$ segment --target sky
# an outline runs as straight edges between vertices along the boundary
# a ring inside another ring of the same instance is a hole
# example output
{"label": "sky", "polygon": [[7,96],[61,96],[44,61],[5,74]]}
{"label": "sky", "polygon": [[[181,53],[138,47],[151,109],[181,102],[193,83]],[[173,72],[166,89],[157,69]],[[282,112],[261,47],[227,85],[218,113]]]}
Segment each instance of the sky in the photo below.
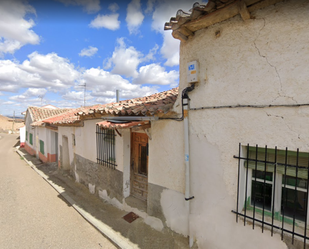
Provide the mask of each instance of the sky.
{"label": "sky", "polygon": [[0,0],[0,115],[18,116],[30,106],[43,106],[49,104],[62,108],[72,108],[115,102],[116,90],[119,90],[120,100],[128,99],[150,95],[154,93],[164,91],[178,86],[179,76],[179,40],[173,38],[170,31],[164,31],[164,23],[169,21],[171,17],[175,17],[177,10],[181,9],[187,12],[192,7],[195,0],[120,0],[116,1],[90,0]]}

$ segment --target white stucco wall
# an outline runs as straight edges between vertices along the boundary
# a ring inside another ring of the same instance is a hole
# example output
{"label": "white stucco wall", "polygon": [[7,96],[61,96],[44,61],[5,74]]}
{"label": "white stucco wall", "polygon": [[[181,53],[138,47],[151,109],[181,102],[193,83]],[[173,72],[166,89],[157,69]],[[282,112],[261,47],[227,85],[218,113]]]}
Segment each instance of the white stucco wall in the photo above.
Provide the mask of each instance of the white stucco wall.
{"label": "white stucco wall", "polygon": [[[307,42],[309,38],[309,20],[308,16],[309,8],[309,1],[286,1],[252,13],[255,19],[244,21],[238,16],[232,19],[199,31],[185,43],[181,43],[180,62],[180,92],[188,85],[186,81],[187,63],[194,60],[199,61],[200,71],[200,81],[193,92],[189,93],[191,101],[191,108],[197,107],[231,105],[256,105],[308,103],[309,88],[308,83],[309,71],[307,70],[309,49]],[[230,212],[236,207],[237,175],[238,161],[232,157],[238,154],[238,143],[266,146],[273,149],[276,145],[280,149],[287,147],[291,150],[309,151],[309,133],[306,125],[309,121],[309,107],[281,107],[279,108],[240,108],[234,109],[230,108],[192,111],[189,112],[190,128],[190,144],[191,186],[192,194],[196,197],[191,201],[190,232],[191,236],[197,239],[199,248],[287,248],[286,244],[282,242],[279,235],[271,237],[269,232],[261,233],[259,227],[252,231],[252,225],[244,226],[235,222],[235,215]],[[218,37],[214,34],[219,30],[221,35]],[[176,105],[181,102],[178,98]],[[181,108],[176,108],[179,113]],[[171,221],[170,216],[167,223]]]}
{"label": "white stucco wall", "polygon": [[148,182],[173,190],[184,193],[185,187],[185,178],[184,174],[185,170],[183,163],[184,154],[183,133],[183,122],[172,121],[160,121],[152,122],[151,132],[152,140],[149,140],[149,165]]}
{"label": "white stucco wall", "polygon": [[25,142],[26,134],[26,127],[24,126],[20,128],[20,134],[19,132],[20,136],[20,143],[24,143]]}
{"label": "white stucco wall", "polygon": [[[97,156],[96,133],[96,123],[102,120],[95,119],[97,120],[85,120],[83,127],[58,127],[58,133],[59,145],[62,145],[62,136],[68,137],[70,163],[73,163],[74,153],[75,153],[93,162],[97,162]],[[129,150],[130,140],[130,136],[126,132],[122,132],[123,136],[121,137],[117,134],[116,136],[115,147],[117,170],[123,171],[124,165],[129,164],[124,161],[125,159],[127,162],[127,157],[128,157],[126,149]],[[75,137],[75,147],[73,144],[73,134]]]}
{"label": "white stucco wall", "polygon": [[[74,134],[74,129],[77,129],[74,127],[63,127],[59,126],[58,129],[58,151],[59,155],[61,153],[60,146],[63,146],[63,136],[67,137],[68,139],[69,158],[70,165],[71,163],[72,165],[74,158],[74,152],[76,149],[77,148],[73,146],[72,134]],[[60,158],[59,156],[58,159]]]}

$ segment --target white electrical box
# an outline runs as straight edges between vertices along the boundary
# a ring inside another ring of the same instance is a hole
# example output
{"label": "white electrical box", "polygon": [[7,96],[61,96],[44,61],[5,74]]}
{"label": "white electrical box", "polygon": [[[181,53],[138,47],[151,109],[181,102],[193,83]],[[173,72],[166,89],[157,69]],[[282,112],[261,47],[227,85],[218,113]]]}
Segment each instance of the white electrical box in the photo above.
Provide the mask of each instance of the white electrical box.
{"label": "white electrical box", "polygon": [[194,61],[187,63],[187,82],[189,83],[193,83],[198,82],[198,65],[197,61]]}

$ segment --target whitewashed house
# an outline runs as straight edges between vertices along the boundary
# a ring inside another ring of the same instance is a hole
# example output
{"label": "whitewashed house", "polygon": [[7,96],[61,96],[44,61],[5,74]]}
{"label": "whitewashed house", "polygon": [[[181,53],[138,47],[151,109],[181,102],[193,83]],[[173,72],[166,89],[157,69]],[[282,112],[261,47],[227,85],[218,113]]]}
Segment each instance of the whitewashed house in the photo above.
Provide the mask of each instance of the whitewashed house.
{"label": "whitewashed house", "polygon": [[[159,230],[164,229],[166,219],[161,206],[161,192],[166,190],[166,200],[162,203],[168,208],[175,198],[182,198],[182,193],[174,192],[175,189],[183,188],[184,168],[176,165],[182,165],[182,144],[176,144],[170,136],[177,137],[181,129],[181,124],[177,124],[169,119],[177,116],[171,109],[178,95],[178,88],[155,94],[150,96],[80,109],[47,119],[42,120],[47,126],[58,126],[59,156],[59,164],[62,169],[70,171],[77,181],[87,186],[90,192],[108,201],[120,209],[137,212],[150,225]],[[178,169],[170,168],[170,158],[166,155],[170,154],[174,157],[174,153],[178,153],[174,162]],[[177,208],[181,210],[186,209],[183,205]],[[161,132],[168,132],[168,136]],[[169,194],[170,190],[175,196]]]}
{"label": "whitewashed house", "polygon": [[33,155],[40,159],[44,162],[56,162],[58,155],[58,140],[57,127],[45,127],[44,123],[42,123],[42,120],[52,116],[60,114],[68,111],[68,109],[60,109],[51,105],[40,107],[28,107],[25,117],[25,142],[24,146],[26,151],[31,155]]}
{"label": "whitewashed house", "polygon": [[[187,88],[190,100],[188,113],[189,125],[189,152],[185,160],[189,162],[190,174],[188,178],[189,219],[186,233],[190,236],[191,242],[195,240],[200,248],[304,248],[308,242],[308,185],[309,131],[307,125],[309,121],[309,72],[308,68],[309,58],[309,1],[304,0],[268,1],[247,0],[241,1],[217,1],[213,0],[204,5],[196,3],[189,13],[179,10],[176,17],[172,17],[165,25],[165,29],[172,30],[173,37],[181,40],[180,49],[180,74],[179,93]],[[183,162],[176,164],[176,156],[168,153],[170,171],[173,176],[176,167],[183,168]],[[177,221],[165,215],[168,225],[175,230],[185,226],[185,222]],[[174,143],[183,143],[185,137],[180,133],[172,138]],[[174,106],[174,111],[181,113],[181,100],[179,96]],[[176,191],[183,193],[183,176]],[[173,206],[182,206],[182,200],[175,200]],[[168,132],[162,130],[162,139],[167,136],[172,139]]]}
{"label": "whitewashed house", "polygon": [[309,122],[308,79],[309,45],[309,0],[264,1],[259,0],[223,1],[211,0],[206,5],[195,3],[190,13],[180,11],[165,25],[165,29],[171,29],[174,37],[181,40],[180,49],[180,77],[179,88],[147,97],[81,109],[65,117],[43,121],[47,126],[58,126],[59,166],[70,171],[77,181],[86,185],[90,191],[122,209],[135,211],[157,230],[165,226],[188,237],[190,246],[195,242],[199,248],[304,248],[308,240],[308,196],[309,134],[307,126]]}

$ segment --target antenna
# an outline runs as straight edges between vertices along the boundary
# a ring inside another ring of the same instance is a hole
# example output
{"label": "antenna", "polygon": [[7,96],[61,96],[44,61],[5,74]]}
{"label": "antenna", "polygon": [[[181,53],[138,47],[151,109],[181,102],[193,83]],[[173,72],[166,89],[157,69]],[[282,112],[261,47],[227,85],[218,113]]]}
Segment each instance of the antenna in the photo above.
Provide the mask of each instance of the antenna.
{"label": "antenna", "polygon": [[116,90],[116,102],[119,102],[119,90]]}
{"label": "antenna", "polygon": [[84,84],[78,85],[84,87],[84,101],[83,99],[84,103],[83,105],[85,108],[86,102],[86,81]]}
{"label": "antenna", "polygon": [[83,84],[84,88],[84,108],[86,104],[86,81],[84,85]]}

